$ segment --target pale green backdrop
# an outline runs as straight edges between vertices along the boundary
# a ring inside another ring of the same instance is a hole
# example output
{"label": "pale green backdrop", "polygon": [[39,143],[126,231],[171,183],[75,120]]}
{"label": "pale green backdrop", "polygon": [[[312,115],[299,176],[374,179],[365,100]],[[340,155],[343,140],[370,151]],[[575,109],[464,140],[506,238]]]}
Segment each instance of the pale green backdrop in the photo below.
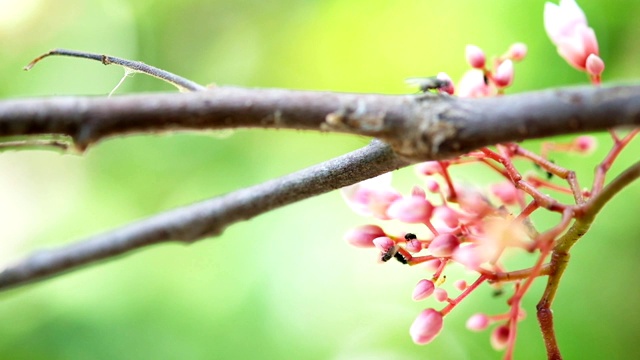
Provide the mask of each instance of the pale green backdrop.
{"label": "pale green backdrop", "polygon": [[[281,209],[229,228],[221,237],[190,245],[168,244],[142,250],[125,257],[41,283],[0,294],[0,359],[481,359],[502,357],[490,348],[488,332],[470,333],[463,324],[473,312],[505,312],[504,298],[492,299],[491,290],[482,288],[446,318],[445,331],[429,346],[413,345],[407,331],[418,312],[434,303],[411,301],[412,286],[428,273],[394,264],[377,265],[375,251],[353,250],[341,240],[344,230],[367,221],[350,212],[335,192]],[[402,80],[408,77],[433,75],[443,70],[458,80],[465,70],[464,46],[473,42],[491,55],[500,55],[512,42],[523,41],[530,47],[527,59],[516,66],[515,84],[510,93],[586,82],[586,77],[569,67],[557,54],[544,33],[542,21],[543,1],[447,1],[281,0],[277,1],[31,0],[0,0],[0,98],[79,94],[106,95],[120,79],[123,70],[77,59],[50,58],[27,74],[20,69],[36,55],[56,47],[92,51],[143,61],[201,82],[243,86],[388,93],[411,93]],[[42,151],[1,153],[0,159],[0,262],[5,265],[36,249],[64,244],[173,207],[201,200],[283,175],[366,145],[369,139],[329,134],[257,130],[226,133],[137,136],[104,141],[81,157]],[[554,307],[560,344],[568,359],[634,358],[640,351],[637,278],[640,188],[637,182],[607,206],[589,234],[577,245]],[[605,82],[633,81],[640,78],[639,3],[635,1],[580,1],[597,33],[606,65]],[[540,281],[524,301],[529,316],[520,326],[516,353],[518,359],[539,359],[545,356],[535,317],[535,304],[542,288]],[[604,134],[599,151],[590,158],[559,155],[554,160],[579,172],[583,184],[590,184],[592,169],[610,144]],[[117,94],[156,91],[174,91],[172,87],[140,74],[127,80]],[[627,149],[611,172],[615,173],[638,158],[638,143]],[[419,181],[409,169],[398,176],[397,183],[405,193]],[[488,173],[471,170],[456,173],[464,180],[490,181]],[[552,225],[540,217],[540,228]]]}

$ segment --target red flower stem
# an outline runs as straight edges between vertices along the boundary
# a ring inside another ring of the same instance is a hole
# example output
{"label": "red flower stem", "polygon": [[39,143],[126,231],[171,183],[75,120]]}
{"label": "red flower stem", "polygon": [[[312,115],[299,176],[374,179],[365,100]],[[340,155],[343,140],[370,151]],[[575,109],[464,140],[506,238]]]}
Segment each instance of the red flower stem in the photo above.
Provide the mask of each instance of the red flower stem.
{"label": "red flower stem", "polygon": [[464,290],[463,292],[444,308],[440,311],[443,316],[447,314],[458,304],[467,296],[473,291],[483,282],[488,278],[484,275],[480,275],[477,280]]}
{"label": "red flower stem", "polygon": [[[613,147],[603,161],[597,166],[591,193],[593,197],[598,194],[602,189],[604,185],[605,177],[608,170],[609,170],[613,163],[624,147],[626,147],[631,140],[640,132],[639,128],[634,129],[622,139],[615,138]],[[612,134],[616,134],[612,131],[611,129]]]}
{"label": "red flower stem", "polygon": [[457,194],[449,173],[448,170],[449,163],[444,161],[438,161],[442,169],[442,174],[449,189],[449,200],[454,201],[456,201],[457,197]]}

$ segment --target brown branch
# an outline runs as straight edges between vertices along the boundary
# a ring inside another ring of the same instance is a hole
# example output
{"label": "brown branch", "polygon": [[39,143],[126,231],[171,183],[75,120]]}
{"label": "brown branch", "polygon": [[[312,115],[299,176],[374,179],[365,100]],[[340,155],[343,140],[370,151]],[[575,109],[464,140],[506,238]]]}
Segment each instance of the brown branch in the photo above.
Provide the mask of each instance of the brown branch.
{"label": "brown branch", "polygon": [[165,212],[140,221],[135,222],[115,230],[55,249],[39,251],[13,265],[8,267],[0,273],[0,290],[39,280],[73,270],[82,266],[113,258],[140,248],[169,241],[191,242],[211,236],[219,235],[228,226],[237,222],[250,219],[258,215],[294,202],[298,201],[355,183],[407,165],[408,163],[398,158],[389,146],[378,141],[374,141],[364,148],[298,172],[251,187],[243,189],[209,200]]}
{"label": "brown branch", "polygon": [[417,160],[446,158],[492,144],[565,134],[604,130],[612,127],[640,125],[640,86],[621,86],[608,88],[590,87],[567,88],[480,99],[464,99],[435,94],[403,95],[351,94],[341,93],[220,87],[207,91],[179,94],[153,94],[131,95],[108,98],[68,97],[36,99],[6,100],[0,102],[0,136],[56,134],[70,136],[80,150],[105,138],[133,133],[149,133],[179,130],[198,130],[251,127],[256,128],[281,128],[344,132],[380,138],[390,144],[399,155]]}

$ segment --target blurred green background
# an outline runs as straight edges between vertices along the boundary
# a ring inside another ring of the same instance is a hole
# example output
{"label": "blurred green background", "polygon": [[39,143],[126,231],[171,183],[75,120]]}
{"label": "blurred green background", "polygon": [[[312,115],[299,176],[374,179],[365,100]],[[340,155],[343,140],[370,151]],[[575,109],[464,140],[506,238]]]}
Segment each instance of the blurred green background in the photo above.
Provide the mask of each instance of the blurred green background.
{"label": "blurred green background", "polygon": [[[434,304],[411,301],[413,285],[428,274],[423,269],[376,263],[376,252],[350,248],[341,239],[345,229],[367,222],[349,211],[336,192],[298,203],[229,228],[223,236],[189,245],[167,244],[143,250],[122,258],[44,282],[0,294],[0,359],[478,359],[502,357],[489,347],[489,332],[472,333],[463,328],[467,317],[476,312],[498,313],[506,310],[505,298],[492,298],[490,288],[482,288],[446,318],[445,329],[436,341],[425,347],[412,344],[407,329],[419,311]],[[122,69],[76,59],[50,58],[27,74],[20,69],[38,54],[59,47],[103,53],[146,62],[205,84],[364,92],[411,93],[402,81],[407,77],[429,76],[445,70],[455,81],[465,72],[464,46],[473,42],[491,55],[499,55],[517,40],[529,46],[529,57],[517,66],[513,92],[584,83],[587,77],[569,67],[557,54],[544,33],[542,21],[543,1],[434,1],[280,0],[276,1],[38,0],[0,0],[0,98],[80,94],[106,95],[122,77]],[[258,130],[226,133],[137,136],[104,141],[81,157],[44,151],[8,152],[0,155],[0,261],[5,265],[36,249],[64,244],[162,211],[268,180],[364,146],[369,139],[329,134]],[[558,337],[566,359],[632,358],[640,352],[637,274],[640,190],[637,182],[610,203],[575,250],[554,307]],[[605,82],[633,81],[640,75],[639,3],[635,1],[580,1],[599,39],[602,57],[606,61]],[[520,325],[516,353],[518,359],[541,359],[545,354],[535,318],[535,305],[544,284],[539,280],[524,301],[529,317]],[[591,158],[558,154],[554,160],[577,171],[584,186],[591,183],[592,169],[610,145],[607,135],[598,135],[602,145]],[[174,90],[171,86],[138,74],[126,81],[117,94]],[[484,169],[464,168],[455,175],[464,180],[488,182],[495,178]],[[623,153],[612,174],[637,160],[640,149],[637,142]],[[396,176],[397,185],[405,192],[420,181],[409,168]],[[539,228],[551,226],[557,217],[539,217]],[[533,258],[518,256],[524,267]],[[449,272],[468,276],[453,267]]]}

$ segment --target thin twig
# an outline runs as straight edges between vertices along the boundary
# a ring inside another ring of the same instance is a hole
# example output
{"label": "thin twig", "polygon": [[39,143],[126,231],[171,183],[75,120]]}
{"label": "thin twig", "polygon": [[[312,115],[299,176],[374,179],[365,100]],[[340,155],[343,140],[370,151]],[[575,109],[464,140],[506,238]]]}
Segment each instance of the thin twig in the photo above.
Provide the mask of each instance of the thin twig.
{"label": "thin twig", "polygon": [[77,269],[82,266],[113,258],[140,248],[169,241],[192,242],[207,237],[219,235],[226,227],[237,222],[250,219],[261,214],[288,204],[349,185],[407,165],[408,163],[398,158],[388,146],[378,141],[374,141],[367,147],[289,175],[202,202],[168,211],[103,234],[95,236],[55,249],[39,251],[0,272],[0,290],[39,280]]}
{"label": "thin twig", "polygon": [[172,73],[138,61],[134,61],[106,55],[65,49],[54,49],[37,57],[24,67],[25,72],[29,70],[35,66],[39,62],[45,58],[51,56],[64,56],[75,57],[99,61],[106,65],[113,64],[121,66],[130,71],[142,73],[158,78],[175,86],[181,91],[205,91],[207,88],[192,81]]}

